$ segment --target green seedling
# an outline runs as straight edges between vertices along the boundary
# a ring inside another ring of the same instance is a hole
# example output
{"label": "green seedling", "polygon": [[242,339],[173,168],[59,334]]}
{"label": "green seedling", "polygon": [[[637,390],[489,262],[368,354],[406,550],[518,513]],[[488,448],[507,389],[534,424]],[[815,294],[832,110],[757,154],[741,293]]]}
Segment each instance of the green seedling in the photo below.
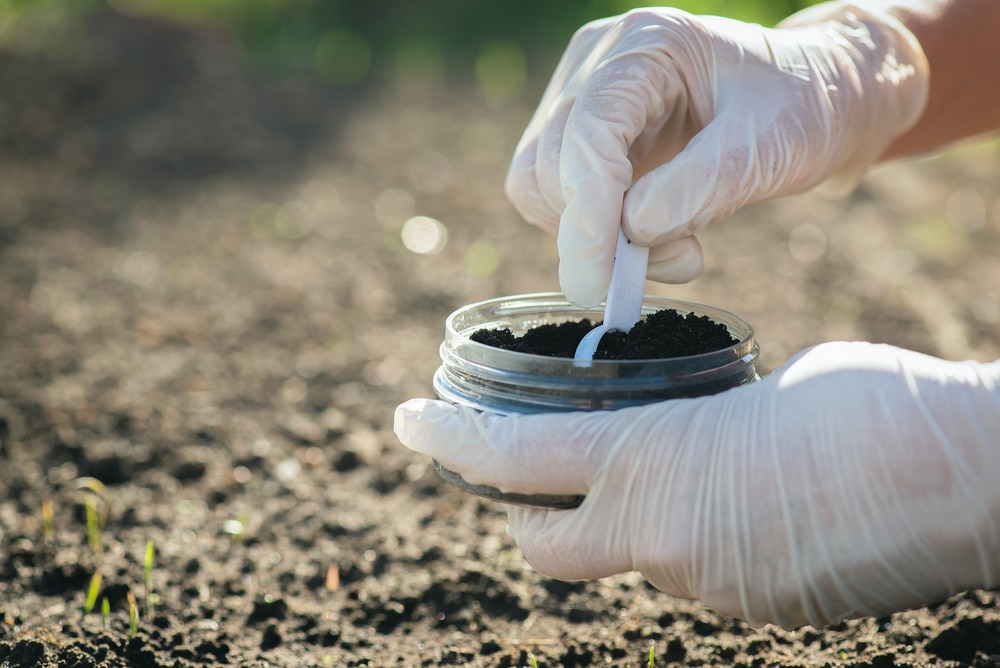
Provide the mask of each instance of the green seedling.
{"label": "green seedling", "polygon": [[134,594],[130,590],[127,594],[127,598],[129,609],[130,631],[130,637],[134,638],[137,635],[139,619],[139,613]]}
{"label": "green seedling", "polygon": [[655,658],[655,644],[651,644],[650,646],[648,658],[648,668],[654,668]]}
{"label": "green seedling", "polygon": [[87,493],[85,503],[88,541],[95,556],[99,556],[101,552],[101,532],[106,525],[110,507],[110,496],[107,487],[94,477],[80,477],[75,480],[75,487]]}
{"label": "green seedling", "polygon": [[87,489],[103,499],[108,499],[108,491],[106,485],[96,478],[89,476],[83,476],[75,479],[74,484],[77,489]]}
{"label": "green seedling", "polygon": [[102,578],[100,571],[95,571],[90,581],[84,609],[87,614],[93,612],[100,594]]}
{"label": "green seedling", "polygon": [[538,665],[537,660],[535,656],[532,652],[528,652],[528,656],[531,667],[532,668],[538,668]]}
{"label": "green seedling", "polygon": [[101,611],[103,628],[107,631],[110,629],[110,603],[107,597],[103,597],[101,604]]}
{"label": "green seedling", "polygon": [[155,549],[153,539],[148,539],[146,545],[144,559],[144,583],[148,593],[151,589],[151,581],[155,555]]}
{"label": "green seedling", "polygon": [[149,539],[146,544],[144,560],[144,584],[146,595],[146,615],[151,616],[152,607],[159,602],[159,596],[153,591],[152,578],[152,574],[155,556],[155,549],[153,540]]}
{"label": "green seedling", "polygon": [[85,500],[87,536],[87,540],[95,556],[99,556],[102,552],[101,529],[101,523],[96,503],[90,496]]}
{"label": "green seedling", "polygon": [[105,485],[99,480],[92,477],[86,476],[75,479],[75,488],[88,492],[94,497],[100,501],[100,504],[95,504],[95,508],[100,508],[99,518],[101,528],[105,526],[110,506],[110,496],[109,491]]}

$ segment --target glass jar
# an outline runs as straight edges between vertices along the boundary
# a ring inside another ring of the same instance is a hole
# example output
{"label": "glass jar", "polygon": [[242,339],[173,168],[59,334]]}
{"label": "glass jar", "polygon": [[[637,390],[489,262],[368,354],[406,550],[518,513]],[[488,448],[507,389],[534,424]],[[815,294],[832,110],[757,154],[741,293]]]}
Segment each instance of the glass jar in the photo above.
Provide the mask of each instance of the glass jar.
{"label": "glass jar", "polygon": [[[603,308],[585,309],[574,306],[560,293],[539,293],[498,298],[468,305],[453,312],[446,320],[445,339],[440,348],[442,364],[434,375],[433,387],[438,397],[452,403],[499,414],[610,410],[673,399],[714,394],[759,379],[754,365],[760,351],[751,322],[740,316],[721,309],[690,302],[650,296],[644,297],[643,316],[666,308],[706,317],[726,326],[737,342],[727,348],[699,355],[674,358],[634,360],[595,360],[582,364],[570,358],[559,358],[508,351],[469,340],[470,335],[480,329],[510,329],[516,336],[538,326],[588,318],[596,324],[603,319]],[[484,485],[474,485],[435,462],[441,477],[464,490],[499,502],[556,508],[571,508],[580,504],[582,495],[512,494]]]}

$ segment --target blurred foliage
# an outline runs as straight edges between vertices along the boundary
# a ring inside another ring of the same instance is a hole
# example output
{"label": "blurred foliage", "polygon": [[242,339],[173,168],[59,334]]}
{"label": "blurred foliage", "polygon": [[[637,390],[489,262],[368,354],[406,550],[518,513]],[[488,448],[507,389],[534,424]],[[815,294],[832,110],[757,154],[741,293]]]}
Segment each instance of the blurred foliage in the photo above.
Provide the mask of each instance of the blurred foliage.
{"label": "blurred foliage", "polygon": [[[233,34],[253,65],[268,69],[314,72],[336,86],[355,83],[377,72],[405,70],[426,74],[493,78],[498,95],[525,77],[527,63],[536,64],[540,75],[547,74],[575,30],[589,20],[619,14],[647,3],[624,0],[581,0],[572,4],[559,0],[427,0],[423,1],[389,0],[0,0],[0,44],[22,36],[24,25],[51,27],[93,12],[109,11],[224,29]],[[671,5],[695,13],[716,14],[769,25],[816,0],[678,0]]]}

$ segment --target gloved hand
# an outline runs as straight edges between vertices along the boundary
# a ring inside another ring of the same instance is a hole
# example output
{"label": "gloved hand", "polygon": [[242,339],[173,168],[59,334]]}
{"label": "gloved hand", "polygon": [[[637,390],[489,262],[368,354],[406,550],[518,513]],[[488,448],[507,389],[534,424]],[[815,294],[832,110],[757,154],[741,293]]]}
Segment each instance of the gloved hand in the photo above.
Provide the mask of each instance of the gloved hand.
{"label": "gloved hand", "polygon": [[845,3],[828,3],[772,29],[717,17],[695,16],[670,8],[646,8],[586,25],[573,37],[517,148],[506,182],[507,195],[527,220],[558,232],[560,287],[572,302],[590,308],[606,296],[619,226],[637,244],[652,247],[648,277],[666,283],[688,282],[702,273],[701,247],[693,235],[701,228],[750,203],[797,193],[830,178],[842,188],[851,187],[892,141],[920,118],[928,93],[928,65],[914,35],[891,16]]}
{"label": "gloved hand", "polygon": [[414,399],[397,408],[395,430],[406,446],[431,456],[472,483],[488,484],[506,492],[587,494],[582,506],[572,511],[509,507],[509,526],[527,561],[541,573],[560,579],[586,579],[637,570],[668,595],[700,599],[704,605],[759,625],[773,623],[786,627],[827,625],[848,617],[882,614],[932,602],[958,591],[1000,585],[1000,363],[949,362],[889,346],[860,343],[828,343],[807,349],[765,380],[710,396],[613,411],[502,417],[436,401]]}

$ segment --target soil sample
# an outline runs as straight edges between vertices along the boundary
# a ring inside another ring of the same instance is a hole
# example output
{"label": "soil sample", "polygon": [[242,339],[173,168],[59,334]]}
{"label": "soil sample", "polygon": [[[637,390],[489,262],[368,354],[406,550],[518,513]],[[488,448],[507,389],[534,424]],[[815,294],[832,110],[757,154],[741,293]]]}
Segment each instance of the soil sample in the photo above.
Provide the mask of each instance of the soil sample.
{"label": "soil sample", "polygon": [[[705,316],[699,316],[692,313],[685,315],[673,309],[665,309],[650,314],[636,323],[629,332],[611,331],[603,336],[593,359],[620,360],[664,359],[702,354],[730,347],[739,341],[731,335],[727,327]],[[586,319],[555,324],[545,324],[528,330],[521,336],[516,336],[508,329],[479,329],[469,337],[473,341],[505,350],[555,357],[573,358],[577,346],[584,336],[598,324]]]}

